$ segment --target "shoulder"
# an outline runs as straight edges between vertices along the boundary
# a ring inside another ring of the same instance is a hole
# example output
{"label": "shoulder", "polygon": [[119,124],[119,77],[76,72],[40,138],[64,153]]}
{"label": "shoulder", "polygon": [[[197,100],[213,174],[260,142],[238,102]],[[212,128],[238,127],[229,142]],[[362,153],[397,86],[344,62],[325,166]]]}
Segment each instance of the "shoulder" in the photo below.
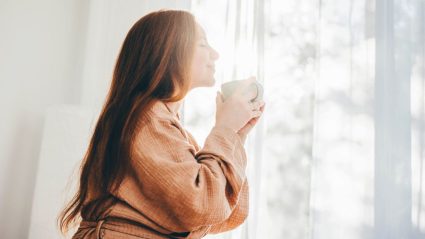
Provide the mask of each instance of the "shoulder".
{"label": "shoulder", "polygon": [[147,116],[144,121],[141,122],[136,130],[138,131],[136,134],[136,140],[141,141],[147,145],[150,141],[163,141],[176,142],[183,141],[185,144],[188,143],[195,147],[196,151],[200,149],[199,146],[194,138],[184,127],[181,123],[177,116],[172,112],[169,109],[163,102],[159,101],[154,103],[150,109],[146,112]]}
{"label": "shoulder", "polygon": [[157,100],[159,101],[154,102],[152,106],[146,112],[150,119],[158,119],[172,121],[175,117],[163,101]]}
{"label": "shoulder", "polygon": [[178,120],[166,107],[162,102],[157,102],[148,110],[146,119],[139,123],[135,137],[133,138],[132,151],[137,154],[138,157],[147,158],[155,154],[155,159],[162,158],[166,159],[170,157],[176,159],[182,158],[182,156],[188,149],[193,155],[196,150],[194,146],[189,142],[187,133]]}
{"label": "shoulder", "polygon": [[140,120],[137,126],[136,130],[139,131],[135,134],[139,136],[143,135],[143,138],[156,137],[161,136],[168,136],[172,138],[177,136],[182,136],[186,137],[186,133],[183,127],[176,116],[166,107],[165,103],[161,101],[156,101],[146,112],[146,117]]}
{"label": "shoulder", "polygon": [[164,127],[168,126],[173,125],[175,120],[172,114],[165,105],[162,101],[156,101],[143,113],[144,117],[139,119],[136,126],[136,131],[140,132],[143,131],[148,130],[153,128],[154,129],[158,127]]}

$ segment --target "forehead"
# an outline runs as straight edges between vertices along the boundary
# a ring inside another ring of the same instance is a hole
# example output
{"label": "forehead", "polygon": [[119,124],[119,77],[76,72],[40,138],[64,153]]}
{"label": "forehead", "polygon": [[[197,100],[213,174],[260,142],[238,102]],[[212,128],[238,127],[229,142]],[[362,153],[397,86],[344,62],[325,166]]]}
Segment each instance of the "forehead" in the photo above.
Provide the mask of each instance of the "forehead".
{"label": "forehead", "polygon": [[196,26],[197,35],[202,38],[206,38],[206,35],[204,30],[198,23]]}

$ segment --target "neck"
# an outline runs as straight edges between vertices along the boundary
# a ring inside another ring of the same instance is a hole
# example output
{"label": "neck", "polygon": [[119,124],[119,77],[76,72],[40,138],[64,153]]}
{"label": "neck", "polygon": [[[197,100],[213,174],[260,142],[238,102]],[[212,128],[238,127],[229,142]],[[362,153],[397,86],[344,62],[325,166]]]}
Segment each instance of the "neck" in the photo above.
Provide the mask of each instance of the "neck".
{"label": "neck", "polygon": [[183,101],[181,99],[180,101],[174,102],[167,102],[165,103],[170,110],[175,114],[177,114],[179,112],[181,105]]}

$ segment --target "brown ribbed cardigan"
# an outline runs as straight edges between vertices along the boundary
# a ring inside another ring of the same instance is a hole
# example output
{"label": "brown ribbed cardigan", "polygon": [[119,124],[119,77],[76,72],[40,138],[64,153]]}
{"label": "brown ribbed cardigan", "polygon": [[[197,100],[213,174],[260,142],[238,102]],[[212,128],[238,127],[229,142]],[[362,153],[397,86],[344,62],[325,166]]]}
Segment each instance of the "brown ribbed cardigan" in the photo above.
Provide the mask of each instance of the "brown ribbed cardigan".
{"label": "brown ribbed cardigan", "polygon": [[[198,145],[191,134],[182,127],[178,115],[174,114],[167,105],[159,100],[148,113],[149,119],[138,124],[136,140],[132,146],[131,165],[131,173],[127,174],[117,192],[112,194],[110,198],[94,203],[87,204],[81,213],[83,220],[78,231],[73,238],[200,238],[209,233],[219,233],[233,229],[243,223],[248,213],[248,185],[245,172],[246,166],[246,156],[244,148],[239,136],[228,128],[214,127],[208,136],[202,149]],[[101,227],[98,221],[102,221]]]}

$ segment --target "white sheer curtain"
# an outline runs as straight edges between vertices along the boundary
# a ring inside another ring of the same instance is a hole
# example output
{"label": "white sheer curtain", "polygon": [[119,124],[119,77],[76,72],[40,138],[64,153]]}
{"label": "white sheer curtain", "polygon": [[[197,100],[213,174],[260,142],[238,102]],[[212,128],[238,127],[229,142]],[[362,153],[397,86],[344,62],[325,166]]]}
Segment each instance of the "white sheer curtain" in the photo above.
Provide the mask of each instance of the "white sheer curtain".
{"label": "white sheer curtain", "polygon": [[312,238],[425,238],[425,230],[422,191],[423,150],[424,98],[424,52],[425,40],[424,2],[420,0],[402,1],[344,1],[339,6],[333,1],[320,1],[319,33],[318,76],[316,83],[313,153],[312,204]]}
{"label": "white sheer curtain", "polygon": [[[334,238],[425,238],[425,213],[423,192],[425,147],[425,3],[421,0],[366,0],[362,1],[346,0],[228,1],[192,0],[192,9],[206,29],[211,42],[221,54],[217,78],[219,83],[255,74],[264,83],[267,108],[263,120],[247,145],[250,157],[249,174],[252,189],[252,213],[243,229],[217,238]],[[205,90],[190,96],[198,100],[199,107],[194,102],[186,111],[186,123],[200,139],[206,136],[205,125],[212,125],[214,102],[200,103],[202,98],[214,98],[214,91]]]}

